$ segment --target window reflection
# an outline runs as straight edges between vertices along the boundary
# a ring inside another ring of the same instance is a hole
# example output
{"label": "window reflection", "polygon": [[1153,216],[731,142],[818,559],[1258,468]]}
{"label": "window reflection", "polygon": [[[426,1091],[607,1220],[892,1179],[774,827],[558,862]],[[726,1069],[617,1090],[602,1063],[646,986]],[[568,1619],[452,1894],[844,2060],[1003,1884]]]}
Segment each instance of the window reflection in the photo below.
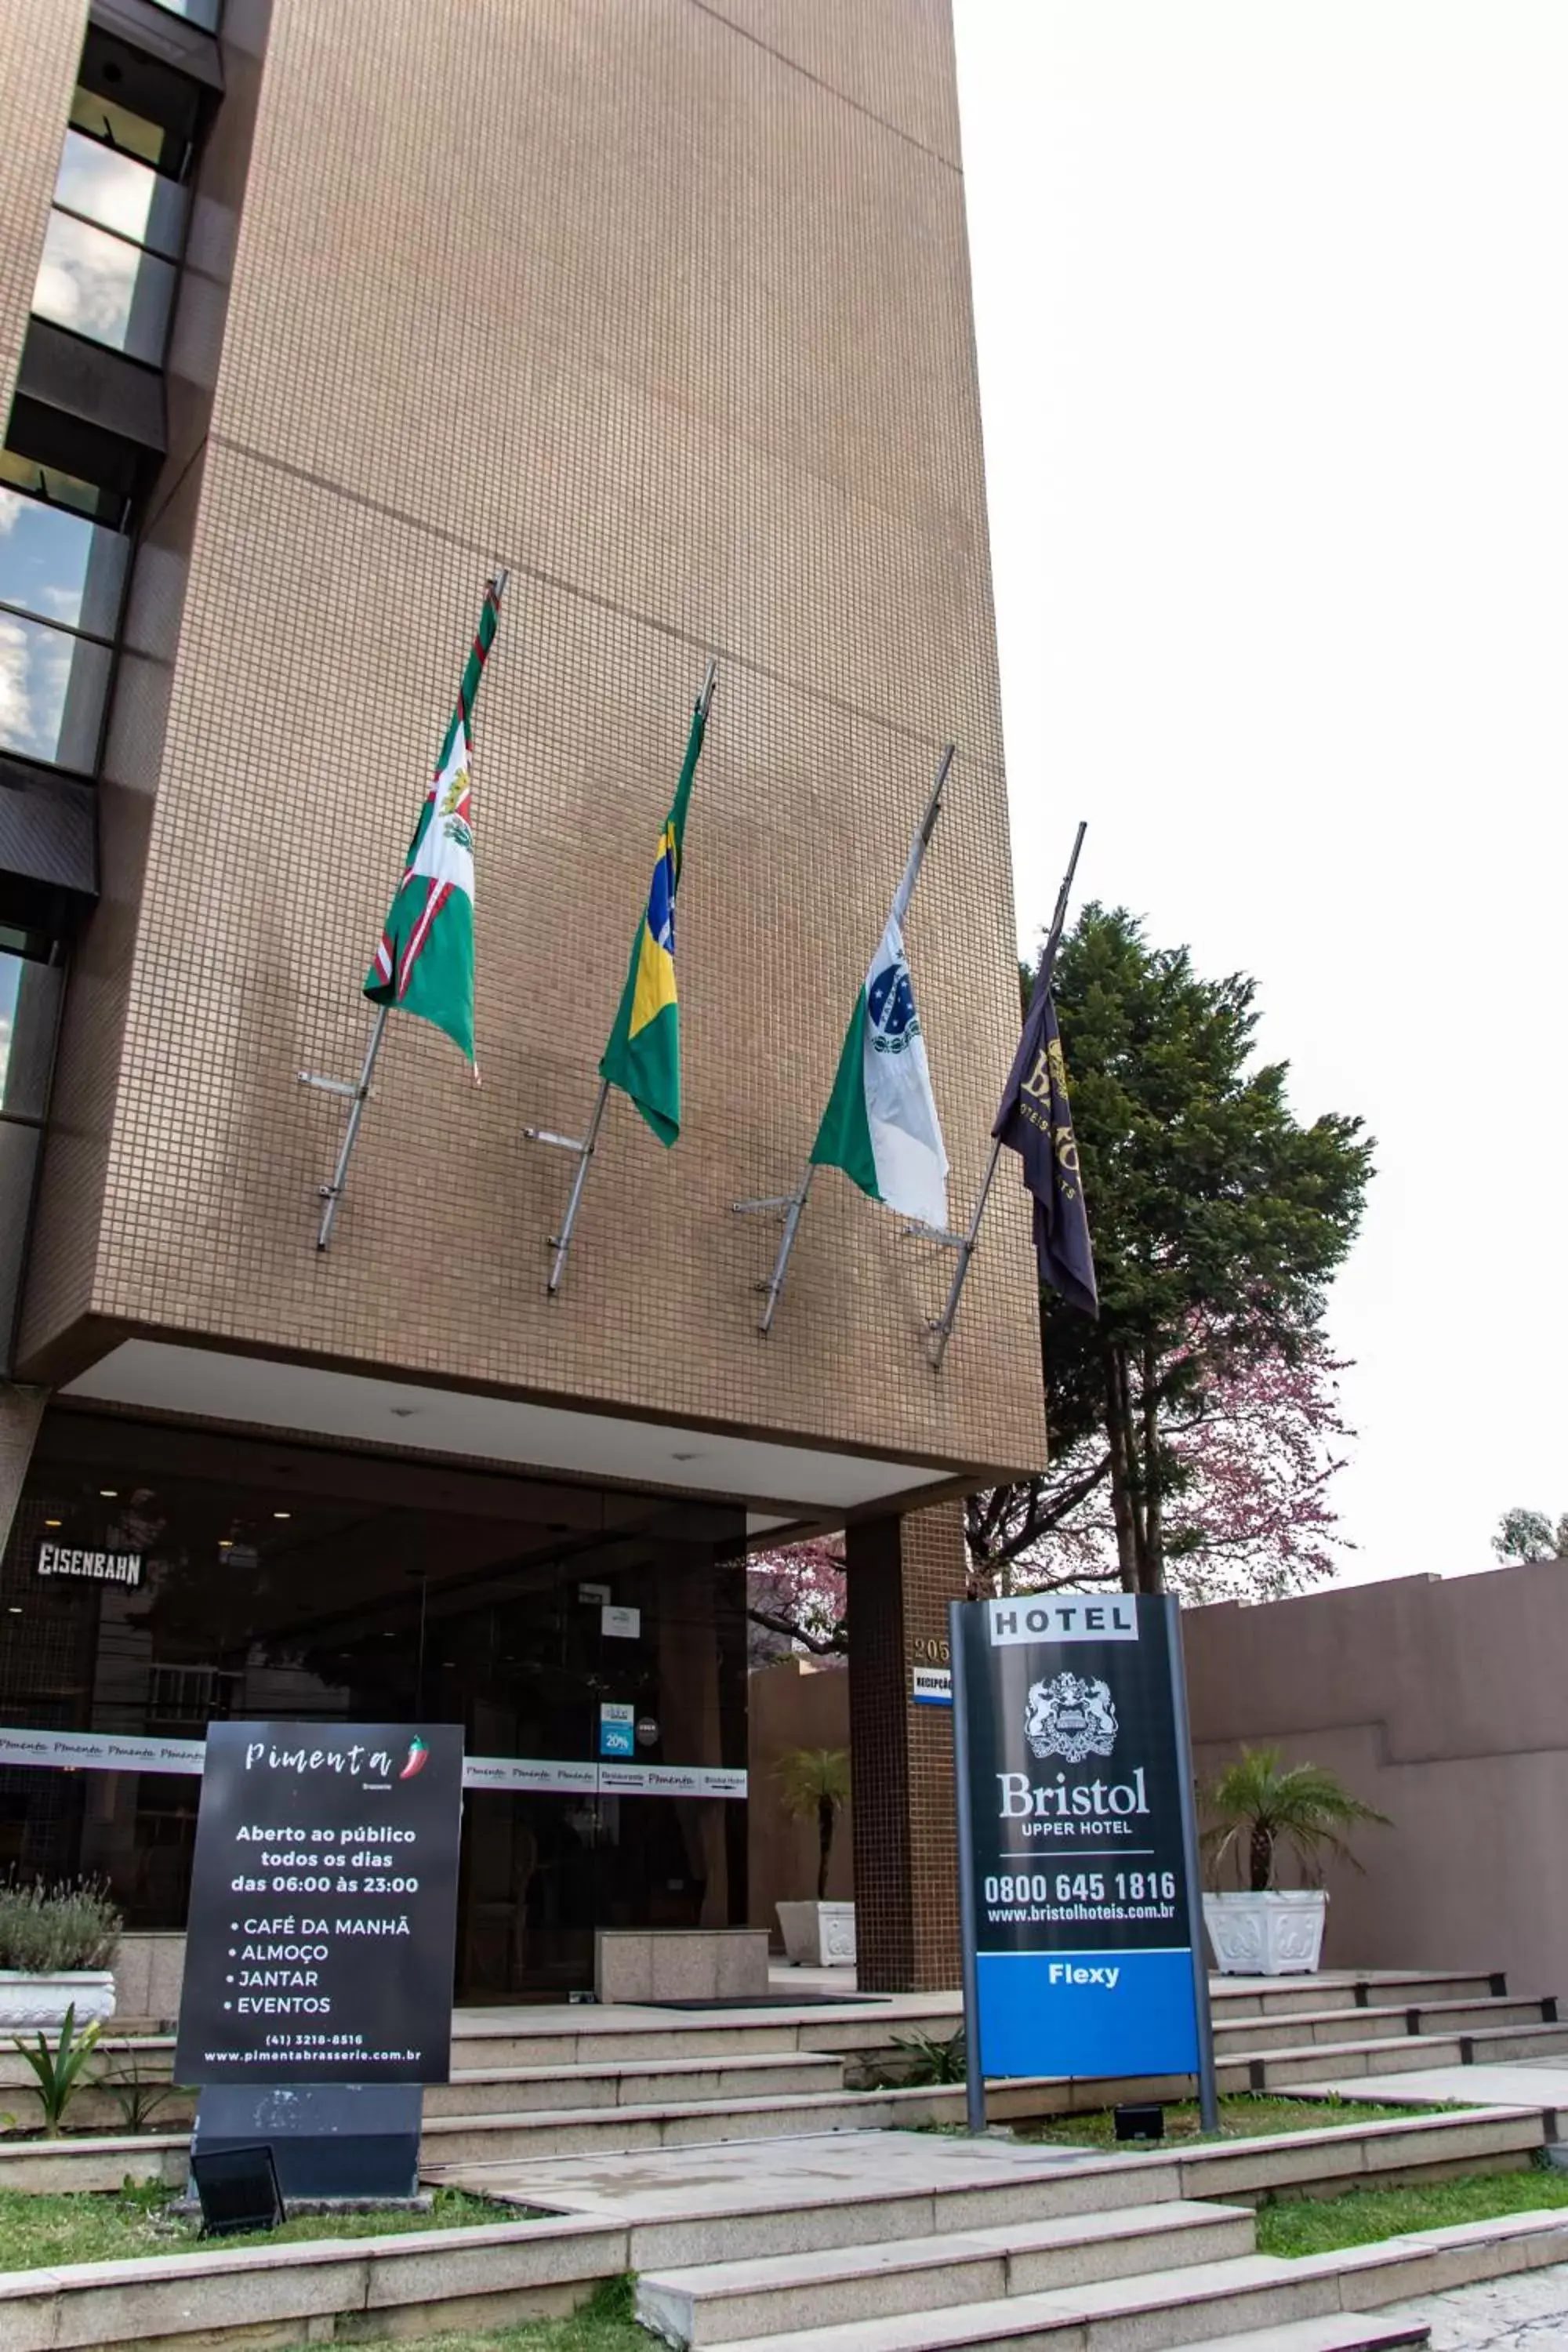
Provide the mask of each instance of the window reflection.
{"label": "window reflection", "polygon": [[0,1118],[39,1120],[44,1115],[63,979],[62,968],[39,955],[19,952],[5,943],[21,936],[0,929]]}
{"label": "window reflection", "polygon": [[49,960],[46,941],[0,926],[0,1368],[7,1367],[36,1177],[63,982],[63,970]]}
{"label": "window reflection", "polygon": [[7,610],[0,610],[0,746],[23,757],[90,774],[95,765],[111,656],[110,646]]}
{"label": "window reflection", "polygon": [[172,137],[164,126],[152,121],[79,85],[73,94],[69,118],[71,125],[90,137],[154,166],[165,162]]}
{"label": "window reflection", "polygon": [[176,16],[203,28],[216,33],[219,25],[221,11],[221,0],[153,0],[153,4],[172,15]]}
{"label": "window reflection", "polygon": [[57,209],[51,213],[32,304],[36,315],[153,365],[162,360],[176,273],[171,264],[135,245]]}
{"label": "window reflection", "polygon": [[106,638],[113,635],[118,617],[129,542],[121,535],[100,529],[81,516],[22,495],[0,484],[0,604]]}
{"label": "window reflection", "polygon": [[178,257],[185,207],[185,191],[137,159],[73,130],[68,131],[56,185],[56,203],[72,215],[79,215],[129,240],[174,259]]}
{"label": "window reflection", "polygon": [[[499,1482],[189,1431],[143,1430],[73,1412],[47,1418],[0,1567],[0,1724],[146,1738],[196,1738],[211,1718],[460,1722],[470,1754],[591,1764],[600,1754],[602,1705],[626,1702],[637,1711],[638,1759],[671,1765],[743,1767],[746,1752],[742,1513],[628,1493],[572,1495],[521,1478]],[[716,1797],[616,1795],[581,1790],[472,1792],[465,1807],[458,1973],[467,1997],[491,1998],[588,1981],[596,1925],[721,1926],[744,1917],[744,1810]],[[104,1873],[137,1927],[183,1926],[199,1784],[128,1766],[68,1775],[0,1766],[0,1870]],[[137,1556],[138,1581],[93,1580],[42,1563],[44,1545]],[[605,1631],[601,1591],[638,1614],[637,1634]]]}
{"label": "window reflection", "polygon": [[0,485],[15,488],[51,508],[63,508],[115,529],[124,523],[127,502],[122,495],[41,463],[13,449],[0,446]]}

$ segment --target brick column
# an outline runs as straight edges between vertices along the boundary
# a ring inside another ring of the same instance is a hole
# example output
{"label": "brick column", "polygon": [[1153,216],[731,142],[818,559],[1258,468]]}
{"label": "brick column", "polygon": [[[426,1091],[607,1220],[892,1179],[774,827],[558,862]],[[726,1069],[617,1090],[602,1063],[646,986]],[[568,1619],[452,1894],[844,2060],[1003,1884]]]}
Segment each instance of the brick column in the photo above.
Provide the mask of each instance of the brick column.
{"label": "brick column", "polygon": [[0,1553],[7,1542],[47,1396],[47,1390],[0,1381]]}
{"label": "brick column", "polygon": [[965,1593],[965,1559],[961,1504],[951,1503],[910,1515],[852,1526],[847,1538],[850,1723],[858,1982],[865,1990],[906,1991],[956,1988],[960,1980],[951,1714],[945,1709],[910,1703],[915,1643],[947,1640],[946,1602]]}

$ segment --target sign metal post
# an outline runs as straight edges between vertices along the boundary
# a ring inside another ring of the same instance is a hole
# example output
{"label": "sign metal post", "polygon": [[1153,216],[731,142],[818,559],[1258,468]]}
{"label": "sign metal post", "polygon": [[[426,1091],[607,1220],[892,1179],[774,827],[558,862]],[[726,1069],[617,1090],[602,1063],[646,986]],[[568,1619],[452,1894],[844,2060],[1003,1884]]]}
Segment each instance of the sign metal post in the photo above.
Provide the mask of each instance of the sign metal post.
{"label": "sign metal post", "polygon": [[953,1666],[952,1688],[953,1722],[955,1808],[956,1811],[966,2098],[966,2125],[971,2135],[981,2135],[986,2128],[984,2078],[982,2063],[977,1967],[978,1932],[973,1823],[968,1796],[971,1781],[967,1676],[958,1667],[962,1641],[962,1612],[968,1604],[954,1601],[949,1603],[949,1649]]}
{"label": "sign metal post", "polygon": [[1200,2118],[1203,2130],[1211,2135],[1218,2130],[1218,2101],[1208,1975],[1204,1952],[1201,1861],[1194,1778],[1180,1607],[1174,1597],[1167,1597],[1164,1605],[1167,1612],[1172,1705],[1180,1785],[1182,1838],[1190,1905],[1192,1908],[1192,1955],[1194,2011],[1198,2035]]}

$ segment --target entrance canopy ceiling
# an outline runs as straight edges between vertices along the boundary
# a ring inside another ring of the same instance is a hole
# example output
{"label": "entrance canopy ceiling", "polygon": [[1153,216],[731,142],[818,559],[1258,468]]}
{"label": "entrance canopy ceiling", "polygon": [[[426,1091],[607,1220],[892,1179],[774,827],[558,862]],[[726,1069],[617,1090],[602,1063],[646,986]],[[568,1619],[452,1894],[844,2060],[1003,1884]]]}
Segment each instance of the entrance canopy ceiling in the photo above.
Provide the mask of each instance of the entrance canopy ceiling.
{"label": "entrance canopy ceiling", "polygon": [[170,1414],[199,1423],[259,1427],[305,1437],[390,1446],[445,1457],[720,1497],[745,1504],[751,1533],[917,1498],[954,1475],[952,1468],[820,1449],[403,1382],[133,1338],[121,1342],[64,1388],[68,1397]]}

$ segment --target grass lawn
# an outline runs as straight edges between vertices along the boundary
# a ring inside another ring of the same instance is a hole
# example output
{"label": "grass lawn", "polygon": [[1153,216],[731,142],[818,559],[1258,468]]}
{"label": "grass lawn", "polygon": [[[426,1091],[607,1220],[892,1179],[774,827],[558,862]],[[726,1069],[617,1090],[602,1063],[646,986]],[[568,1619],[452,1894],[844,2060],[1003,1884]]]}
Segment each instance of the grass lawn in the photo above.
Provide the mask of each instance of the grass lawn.
{"label": "grass lawn", "polygon": [[[1279,2098],[1260,2095],[1240,2094],[1221,2098],[1219,2138],[1244,2138],[1380,2121],[1439,2111],[1433,2106],[1402,2103],[1396,2105],[1335,2098]],[[1017,2138],[1058,2144],[1118,2147],[1128,2153],[1160,2153],[1161,2147],[1205,2140],[1196,2102],[1168,2105],[1164,2110],[1165,2137],[1163,2143],[1116,2143],[1111,2110],[1019,2120],[1012,2127]]]}
{"label": "grass lawn", "polygon": [[1568,2173],[1547,2168],[1506,2173],[1470,2175],[1436,2183],[1353,2190],[1335,2199],[1290,2200],[1265,2206],[1258,2213],[1258,2252],[1286,2257],[1302,2256],[1383,2240],[1402,2233],[1458,2225],[1512,2214],[1568,2206]]}
{"label": "grass lawn", "polygon": [[305,2216],[289,2221],[274,2232],[202,2240],[197,2221],[169,2211],[170,2191],[165,2186],[128,2186],[116,2194],[0,2192],[0,2271],[10,2272],[72,2263],[129,2260],[196,2250],[211,2251],[324,2239],[369,2236],[525,2220],[526,2212],[446,2188],[436,2191],[434,2210],[425,2214],[390,2209],[351,2215]]}
{"label": "grass lawn", "polygon": [[[1275,2098],[1238,2090],[1233,2098],[1220,2099],[1220,2140],[1261,2140],[1276,2131],[1325,2131],[1335,2124],[1394,2124],[1401,2115],[1436,2115],[1436,2107],[1420,2107],[1403,2099],[1395,2108],[1359,2098]],[[1109,2107],[1097,2107],[1087,2115],[1041,2115],[1012,2126],[1019,2140],[1052,2140],[1064,2147],[1116,2147],[1126,2155],[1155,2155],[1176,2139],[1183,2143],[1206,2138],[1193,2098],[1166,2108],[1166,2135],[1160,2140],[1117,2140],[1117,2121]]]}
{"label": "grass lawn", "polygon": [[[583,2310],[569,2319],[540,2321],[508,2328],[474,2333],[448,2333],[412,2340],[419,2352],[653,2352],[657,2340],[632,2320],[632,2285],[628,2280],[607,2282]],[[289,2348],[289,2352],[310,2352],[310,2347],[302,2344]]]}

